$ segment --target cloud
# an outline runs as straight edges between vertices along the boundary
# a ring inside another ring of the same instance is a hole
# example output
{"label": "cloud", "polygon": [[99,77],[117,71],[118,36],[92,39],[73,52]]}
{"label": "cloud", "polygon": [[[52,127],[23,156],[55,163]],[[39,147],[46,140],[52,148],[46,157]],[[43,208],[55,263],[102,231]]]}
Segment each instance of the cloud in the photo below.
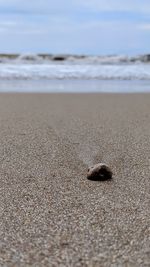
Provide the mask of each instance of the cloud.
{"label": "cloud", "polygon": [[65,12],[73,10],[74,4],[75,4],[75,0],[73,0],[73,4],[71,1],[64,0],[58,1],[60,0],[51,1],[53,0],[28,0],[24,1],[16,0],[0,0],[0,9],[2,13],[5,12],[6,14],[13,13],[17,13],[30,14],[28,13],[37,14],[55,14],[58,12]]}
{"label": "cloud", "polygon": [[30,52],[79,53],[95,54],[114,53],[135,53],[138,51],[147,51],[149,48],[150,39],[149,35],[150,23],[149,15],[150,11],[150,0],[128,0],[124,1],[120,0],[57,0],[28,0],[24,1],[18,0],[0,0],[0,31],[1,43],[0,47],[1,51]]}
{"label": "cloud", "polygon": [[138,26],[139,30],[150,31],[150,23],[143,23],[145,24],[141,24]]}
{"label": "cloud", "polygon": [[5,21],[0,21],[0,27],[7,27],[5,28],[10,27],[17,25],[15,24],[17,23],[11,20],[10,21],[8,20],[3,20]]}
{"label": "cloud", "polygon": [[24,1],[16,0],[0,0],[0,8],[2,11],[9,12],[11,11],[16,12],[27,12],[38,13],[36,12],[43,13],[55,13],[60,11],[64,13],[66,13],[69,11],[74,12],[78,10],[79,11],[84,12],[88,11],[93,12],[91,11],[98,12],[113,12],[122,11],[127,12],[125,11],[131,12],[150,13],[150,1],[148,0],[128,0],[124,1],[120,0],[69,0],[54,0],[56,1],[50,0],[28,0]]}
{"label": "cloud", "polygon": [[148,0],[128,0],[124,1],[120,0],[77,0],[77,3],[81,6],[89,10],[97,12],[130,12],[137,13],[135,12],[142,13],[150,13],[150,1]]}

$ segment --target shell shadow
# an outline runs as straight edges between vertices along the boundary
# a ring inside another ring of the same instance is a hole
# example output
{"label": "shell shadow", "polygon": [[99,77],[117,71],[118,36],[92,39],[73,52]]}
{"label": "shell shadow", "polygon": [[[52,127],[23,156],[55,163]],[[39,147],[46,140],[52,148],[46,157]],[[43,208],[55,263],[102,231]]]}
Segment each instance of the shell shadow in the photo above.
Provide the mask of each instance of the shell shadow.
{"label": "shell shadow", "polygon": [[97,172],[95,173],[94,171],[93,175],[87,176],[87,179],[93,181],[100,181],[98,182],[108,181],[112,180],[113,176],[112,178],[112,173],[107,171],[107,170],[104,169],[102,170],[101,171],[97,173]]}

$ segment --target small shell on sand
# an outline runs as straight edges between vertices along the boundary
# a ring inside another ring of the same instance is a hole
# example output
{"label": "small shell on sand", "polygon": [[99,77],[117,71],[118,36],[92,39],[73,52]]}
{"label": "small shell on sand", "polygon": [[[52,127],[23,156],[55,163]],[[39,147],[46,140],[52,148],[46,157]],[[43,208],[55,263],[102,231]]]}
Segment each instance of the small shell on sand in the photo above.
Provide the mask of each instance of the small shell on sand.
{"label": "small shell on sand", "polygon": [[95,165],[88,168],[87,179],[92,180],[97,180],[102,181],[111,179],[113,174],[110,168],[111,167],[109,167],[104,163],[99,163]]}

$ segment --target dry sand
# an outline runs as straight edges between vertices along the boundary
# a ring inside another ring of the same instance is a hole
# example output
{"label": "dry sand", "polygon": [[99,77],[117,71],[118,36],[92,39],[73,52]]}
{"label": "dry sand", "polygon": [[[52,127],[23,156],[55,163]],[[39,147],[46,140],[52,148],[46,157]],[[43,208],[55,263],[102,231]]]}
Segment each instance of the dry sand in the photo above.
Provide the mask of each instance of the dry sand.
{"label": "dry sand", "polygon": [[[102,267],[109,266],[113,267],[120,266],[150,266],[149,241],[149,192],[150,170],[150,94],[122,95],[100,94],[74,95],[60,94],[0,94],[0,266],[59,266],[64,267],[77,266]],[[114,176],[112,181],[94,182],[86,179],[88,165],[103,161],[113,168]]]}

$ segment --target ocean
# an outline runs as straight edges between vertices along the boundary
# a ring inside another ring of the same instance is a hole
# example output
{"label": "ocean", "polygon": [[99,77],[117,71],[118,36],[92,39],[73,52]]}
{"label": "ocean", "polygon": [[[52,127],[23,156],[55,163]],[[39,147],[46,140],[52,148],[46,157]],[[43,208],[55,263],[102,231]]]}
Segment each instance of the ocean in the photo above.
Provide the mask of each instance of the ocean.
{"label": "ocean", "polygon": [[30,54],[20,55],[4,55],[0,54],[0,91],[3,92],[150,92],[150,55],[145,55],[132,57],[122,56],[94,56],[48,55],[44,54],[34,55]]}

